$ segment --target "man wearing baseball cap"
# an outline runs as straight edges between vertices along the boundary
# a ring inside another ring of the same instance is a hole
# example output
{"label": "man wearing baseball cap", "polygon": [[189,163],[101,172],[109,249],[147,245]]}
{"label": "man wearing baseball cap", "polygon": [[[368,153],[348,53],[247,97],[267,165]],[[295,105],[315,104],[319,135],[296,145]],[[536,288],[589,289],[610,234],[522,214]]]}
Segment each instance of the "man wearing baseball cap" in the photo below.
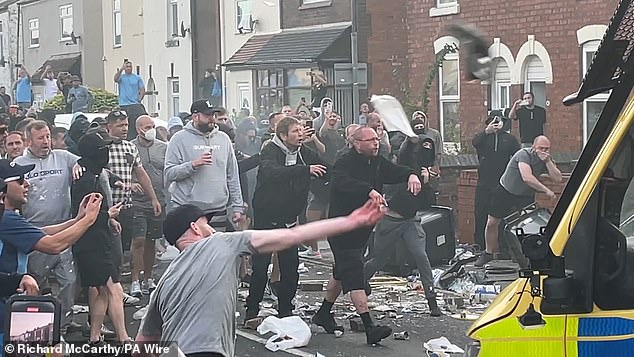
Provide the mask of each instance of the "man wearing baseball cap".
{"label": "man wearing baseball cap", "polygon": [[227,216],[231,215],[232,222],[236,223],[243,220],[244,204],[240,186],[238,166],[233,147],[229,136],[219,130],[216,121],[219,110],[206,100],[198,100],[191,105],[191,113],[192,121],[186,124],[183,130],[174,134],[169,142],[165,159],[165,173],[166,187],[170,187],[171,199],[174,207],[190,203],[201,209],[211,220],[211,224],[219,230],[224,230],[227,226]]}
{"label": "man wearing baseball cap", "polygon": [[[73,245],[96,220],[103,197],[99,194],[93,194],[85,196],[82,201],[76,217],[60,224],[38,228],[28,222],[18,213],[26,202],[29,184],[25,177],[27,173],[34,169],[35,165],[20,165],[3,158],[0,162],[0,179],[5,185],[0,192],[0,199],[5,207],[0,228],[0,240],[3,244],[0,248],[0,273],[26,273],[28,254],[32,251],[37,251],[49,254],[58,254]],[[0,345],[2,340],[4,329],[4,305],[5,301],[0,299]]]}
{"label": "man wearing baseball cap", "polygon": [[283,250],[325,236],[333,237],[363,227],[370,227],[377,223],[384,214],[384,208],[369,200],[365,205],[346,216],[314,222],[288,229],[218,233],[209,225],[204,211],[194,205],[187,204],[177,207],[168,214],[164,223],[164,233],[166,240],[177,247],[182,252],[160,279],[157,288],[151,296],[146,316],[142,320],[136,340],[137,344],[152,341],[178,341],[178,346],[185,355],[196,354],[211,356],[235,356],[235,327],[236,291],[239,282],[238,271],[242,256]]}

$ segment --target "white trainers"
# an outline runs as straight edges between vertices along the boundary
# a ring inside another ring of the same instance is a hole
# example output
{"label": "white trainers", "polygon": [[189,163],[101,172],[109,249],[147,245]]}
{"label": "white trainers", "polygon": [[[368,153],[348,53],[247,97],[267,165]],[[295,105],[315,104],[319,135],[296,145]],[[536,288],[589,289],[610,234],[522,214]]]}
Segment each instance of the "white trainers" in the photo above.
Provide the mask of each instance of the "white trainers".
{"label": "white trainers", "polygon": [[150,278],[145,281],[142,282],[142,285],[141,290],[144,295],[149,295],[152,291],[156,289],[156,285],[154,281],[154,279]]}
{"label": "white trainers", "polygon": [[123,299],[124,305],[132,305],[137,304],[140,300],[139,298],[135,297],[132,296],[124,292],[123,295]]}
{"label": "white trainers", "polygon": [[319,250],[314,251],[312,247],[309,247],[308,249],[302,252],[300,252],[297,254],[301,257],[316,259],[322,259],[322,256]]}
{"label": "white trainers", "polygon": [[138,298],[142,297],[141,285],[139,281],[138,280],[136,281],[132,281],[130,289],[130,295],[131,295]]}

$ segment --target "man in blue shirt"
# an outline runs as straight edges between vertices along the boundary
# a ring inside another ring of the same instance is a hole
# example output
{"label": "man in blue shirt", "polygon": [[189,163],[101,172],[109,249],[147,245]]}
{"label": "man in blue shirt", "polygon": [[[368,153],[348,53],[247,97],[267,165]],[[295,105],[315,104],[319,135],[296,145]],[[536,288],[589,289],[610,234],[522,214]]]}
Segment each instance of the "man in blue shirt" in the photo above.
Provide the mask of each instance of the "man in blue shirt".
{"label": "man in blue shirt", "polygon": [[15,82],[16,97],[16,101],[19,106],[25,109],[31,108],[32,102],[32,92],[30,75],[22,64],[19,70],[19,79]]}
{"label": "man in blue shirt", "polygon": [[142,101],[145,95],[145,86],[141,77],[133,72],[133,66],[131,61],[125,59],[122,68],[117,71],[114,76],[114,81],[118,84],[119,98],[119,107],[128,114],[129,124],[128,123],[129,131],[127,139],[131,140],[137,137],[136,124],[136,120],[139,116],[148,114],[143,106]]}
{"label": "man in blue shirt", "polygon": [[[58,254],[73,245],[90,228],[97,218],[103,197],[99,194],[91,194],[84,197],[77,216],[61,224],[39,228],[34,226],[18,213],[27,201],[29,184],[25,177],[27,173],[34,169],[34,164],[23,166],[2,158],[0,162],[0,180],[4,186],[0,192],[0,199],[5,207],[0,228],[0,273],[26,273],[28,256],[31,251],[38,251],[49,254]],[[0,299],[0,344],[2,344],[4,328],[5,299]]]}

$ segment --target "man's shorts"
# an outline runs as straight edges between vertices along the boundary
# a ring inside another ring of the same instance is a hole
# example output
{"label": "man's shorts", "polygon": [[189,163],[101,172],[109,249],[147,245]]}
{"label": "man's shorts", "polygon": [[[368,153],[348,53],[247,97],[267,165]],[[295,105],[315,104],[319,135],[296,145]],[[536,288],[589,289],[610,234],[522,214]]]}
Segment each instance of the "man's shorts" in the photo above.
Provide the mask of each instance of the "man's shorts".
{"label": "man's shorts", "polygon": [[531,204],[535,201],[535,198],[530,196],[519,196],[512,194],[498,184],[492,191],[490,209],[489,214],[495,218],[502,219],[510,215]]}
{"label": "man's shorts", "polygon": [[364,249],[337,249],[331,247],[335,262],[333,269],[333,278],[341,282],[342,288],[344,294],[355,290],[364,290],[365,285],[364,264],[363,257]]}
{"label": "man's shorts", "polygon": [[135,207],[133,210],[133,216],[132,220],[133,224],[133,239],[142,238],[153,240],[162,238],[163,234],[163,224],[165,217],[164,208],[162,211],[160,216],[154,216],[153,210]]}

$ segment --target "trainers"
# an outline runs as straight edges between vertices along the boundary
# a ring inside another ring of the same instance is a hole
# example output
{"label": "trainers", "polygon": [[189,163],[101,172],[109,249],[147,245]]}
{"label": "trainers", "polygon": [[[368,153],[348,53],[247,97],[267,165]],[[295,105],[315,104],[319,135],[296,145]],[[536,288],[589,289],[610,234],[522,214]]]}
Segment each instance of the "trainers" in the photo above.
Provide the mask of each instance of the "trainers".
{"label": "trainers", "polygon": [[316,313],[311,319],[312,323],[323,328],[328,334],[335,334],[335,331],[340,331],[342,334],[344,331],[344,327],[336,324],[333,313],[329,313],[327,316],[324,314]]}
{"label": "trainers", "polygon": [[366,329],[366,336],[368,345],[373,345],[379,343],[383,339],[388,337],[392,334],[392,330],[390,327],[378,325],[376,325]]}
{"label": "trainers", "polygon": [[314,251],[312,247],[309,247],[309,248],[302,252],[297,253],[300,257],[316,259],[322,259],[322,256],[319,250]]}
{"label": "trainers", "polygon": [[142,282],[141,290],[144,295],[149,295],[152,291],[156,289],[156,285],[154,281],[154,279],[150,278],[145,281]]}
{"label": "trainers", "polygon": [[136,281],[132,281],[130,289],[130,295],[131,295],[138,298],[142,297],[143,294],[142,294],[140,282],[138,280]]}
{"label": "trainers", "polygon": [[[113,331],[109,329],[104,325],[102,325],[101,332],[102,337],[108,339],[115,338],[117,334]],[[88,323],[84,329],[83,327],[82,334],[85,338],[90,336],[90,324]]]}
{"label": "trainers", "polygon": [[493,260],[493,254],[485,252],[483,252],[479,257],[474,264],[477,267],[482,267],[487,263]]}
{"label": "trainers", "polygon": [[129,295],[124,292],[123,295],[123,299],[124,305],[132,305],[137,304],[140,300],[139,298]]}

